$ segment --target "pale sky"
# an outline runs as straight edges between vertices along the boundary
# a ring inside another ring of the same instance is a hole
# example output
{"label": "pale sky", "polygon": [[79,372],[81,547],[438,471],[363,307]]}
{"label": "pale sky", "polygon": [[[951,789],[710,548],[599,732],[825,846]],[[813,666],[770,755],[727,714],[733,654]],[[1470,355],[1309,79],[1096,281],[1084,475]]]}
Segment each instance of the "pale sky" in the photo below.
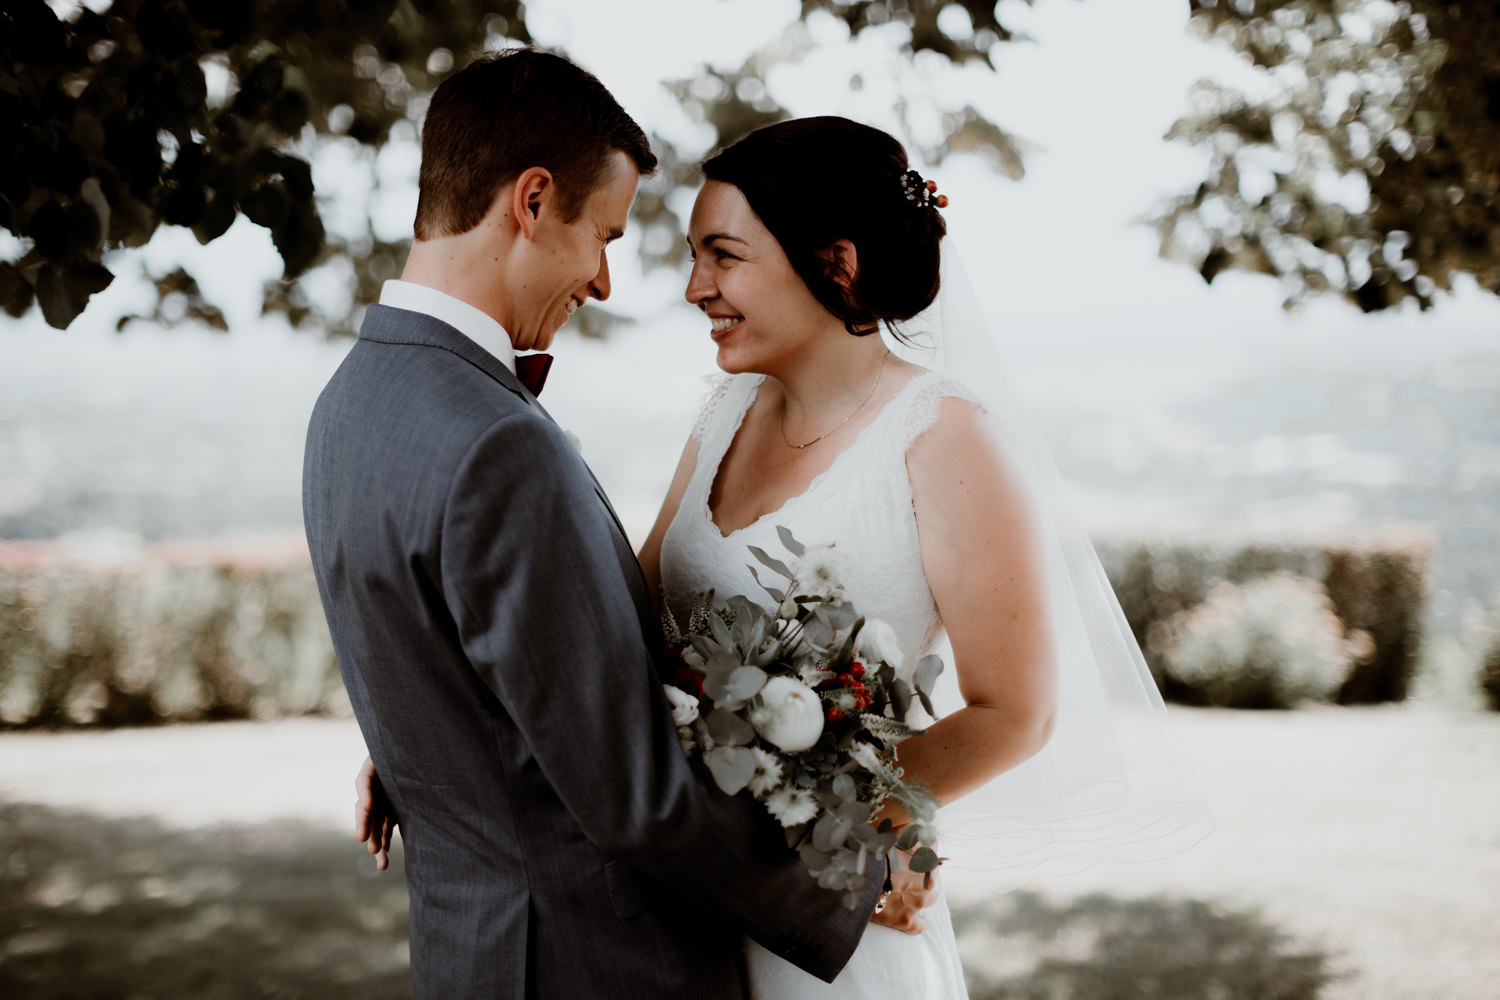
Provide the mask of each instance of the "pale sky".
{"label": "pale sky", "polygon": [[[1187,37],[1183,0],[1040,0],[1002,4],[1004,21],[1037,39],[997,48],[998,73],[975,67],[961,73],[929,60],[916,67],[894,54],[895,27],[843,45],[844,29],[830,18],[816,19],[807,29],[811,55],[770,75],[770,94],[796,114],[841,113],[892,128],[894,103],[903,99],[914,131],[931,130],[938,104],[972,103],[1031,146],[1025,180],[1011,183],[972,160],[955,159],[928,172],[950,197],[949,228],[1028,394],[1098,416],[1104,458],[1157,446],[1141,436],[1179,434],[1165,408],[1253,368],[1338,367],[1354,356],[1396,370],[1451,357],[1471,371],[1475,355],[1496,371],[1500,300],[1465,287],[1427,315],[1409,309],[1369,318],[1332,299],[1288,315],[1272,280],[1228,273],[1207,288],[1192,269],[1157,259],[1155,232],[1138,222],[1165,197],[1200,180],[1204,153],[1161,140],[1200,76],[1244,77],[1249,71],[1221,49]],[[100,440],[130,431],[130,412],[256,440],[264,455],[253,471],[225,456],[205,460],[231,490],[238,475],[276,480],[294,497],[306,409],[345,347],[258,317],[260,285],[281,270],[266,233],[241,219],[227,237],[203,249],[184,230],[164,229],[145,251],[120,263],[121,278],[65,334],[46,328],[35,311],[0,337],[0,425],[25,425],[21,470],[101,463],[100,480],[176,476],[137,434],[100,454],[48,436],[50,411],[98,420]],[[681,300],[682,273],[641,274],[631,265],[632,233],[613,257],[616,293],[610,306],[640,320],[603,345],[561,335],[548,407],[584,439],[585,449],[637,538],[648,528],[714,356],[705,325]],[[645,125],[690,145],[703,137],[660,84],[706,63],[732,69],[752,50],[775,41],[800,7],[796,0],[662,0],[628,5],[599,0],[534,0],[527,17],[539,42],[560,44],[604,81]],[[144,263],[162,271],[187,261],[210,298],[228,307],[232,331],[227,338],[192,330],[112,332],[117,315],[146,305],[145,288],[129,278]],[[406,232],[415,202],[415,148],[399,142],[382,156],[377,213],[386,236]],[[349,194],[337,153],[317,162],[318,189],[329,199]],[[25,486],[0,487],[0,507],[21,501]],[[319,286],[329,296],[345,295],[336,276]],[[856,93],[847,83],[857,71],[866,85]]]}

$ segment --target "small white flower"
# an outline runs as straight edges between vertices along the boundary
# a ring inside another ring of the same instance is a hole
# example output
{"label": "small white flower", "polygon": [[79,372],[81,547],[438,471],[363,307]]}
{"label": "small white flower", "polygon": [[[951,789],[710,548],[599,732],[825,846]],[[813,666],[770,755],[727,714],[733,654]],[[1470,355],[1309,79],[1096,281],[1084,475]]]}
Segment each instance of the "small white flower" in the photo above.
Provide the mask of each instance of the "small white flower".
{"label": "small white flower", "polygon": [[685,663],[691,666],[699,668],[704,667],[706,662],[697,649],[691,646],[687,646],[682,651],[682,657]]}
{"label": "small white flower", "polygon": [[796,577],[799,591],[806,594],[832,599],[842,595],[844,567],[833,545],[808,547],[802,557],[795,562],[791,568]]}
{"label": "small white flower", "polygon": [[672,685],[663,685],[666,696],[671,706],[673,722],[679,727],[688,726],[699,718],[699,700],[695,697]]}
{"label": "small white flower", "polygon": [[785,827],[792,827],[808,822],[816,816],[818,807],[814,798],[806,790],[788,787],[782,787],[773,792],[766,800],[765,804],[769,812]]}
{"label": "small white flower", "polygon": [[820,663],[810,662],[802,665],[799,669],[799,675],[804,683],[811,687],[815,687],[820,684],[835,677],[835,673],[824,668]]}
{"label": "small white flower", "polygon": [[697,747],[697,743],[691,726],[684,725],[678,727],[677,731],[680,743],[684,752],[691,755]]}
{"label": "small white flower", "polygon": [[888,781],[897,780],[898,776],[891,763],[883,759],[877,749],[869,744],[857,741],[854,747],[848,751],[848,755],[868,771]]}
{"label": "small white flower", "polygon": [[568,440],[579,454],[582,455],[581,441],[577,435],[570,431],[565,429],[563,433]]}
{"label": "small white flower", "polygon": [[795,619],[798,612],[798,606],[792,594],[788,593],[778,606],[776,613],[779,617],[778,626],[785,627],[785,623]]}
{"label": "small white flower", "polygon": [[777,676],[769,679],[759,693],[763,704],[752,712],[750,720],[759,735],[783,751],[797,752],[811,748],[822,734],[824,720],[821,701],[813,690],[798,680],[787,676]]}
{"label": "small white flower", "polygon": [[751,751],[755,759],[755,773],[748,786],[755,798],[763,798],[774,790],[780,783],[782,776],[782,762],[774,755],[758,747],[752,747]]}
{"label": "small white flower", "polygon": [[856,655],[867,663],[883,662],[899,671],[903,665],[903,657],[895,631],[890,625],[881,619],[867,619],[858,636],[855,647]]}

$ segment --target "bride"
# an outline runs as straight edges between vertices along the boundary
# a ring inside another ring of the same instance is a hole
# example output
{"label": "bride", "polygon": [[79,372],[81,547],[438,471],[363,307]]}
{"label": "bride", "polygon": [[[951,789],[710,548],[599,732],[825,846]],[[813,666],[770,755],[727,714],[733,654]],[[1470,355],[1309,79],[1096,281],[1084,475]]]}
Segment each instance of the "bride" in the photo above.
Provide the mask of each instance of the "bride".
{"label": "bride", "polygon": [[[1059,672],[1061,657],[1107,671],[1090,625],[1063,614],[1074,590],[1097,589],[1097,581],[1061,580],[1067,566],[1033,468],[1013,429],[963,383],[898,357],[903,323],[923,313],[939,295],[944,198],[910,169],[902,144],[883,131],[837,117],[788,120],[759,129],[708,160],[688,231],[693,264],[685,298],[705,313],[722,375],[703,404],[658,517],[638,556],[649,585],[677,610],[711,587],[720,596],[764,594],[748,569],[750,544],[776,552],[780,525],[808,545],[835,545],[847,596],[862,613],[893,625],[904,661],[910,665],[946,636],[961,705],[898,748],[901,766],[946,805],[973,792],[1042,790],[1037,806],[1001,816],[1013,826],[985,835],[1040,831],[1047,857],[1077,832],[1058,825],[1059,816],[1087,816],[1085,842],[1111,844],[1114,805],[1093,800],[1071,813],[1052,805],[1080,789],[1092,794],[1122,773],[1026,765],[1047,746],[1059,721],[1059,698],[1077,685]],[[748,940],[745,949],[752,996],[760,1000],[917,996],[942,999],[967,997],[950,914],[940,886],[924,892],[920,874],[893,872],[891,898],[836,981],[826,985]],[[367,760],[360,782],[362,828],[382,862],[390,824],[371,817],[373,769]],[[1137,683],[1145,670],[1126,632],[1116,666]],[[1152,730],[1160,727],[1160,701],[1153,689],[1138,698]],[[1070,632],[1089,632],[1087,659],[1059,646]],[[1156,836],[1136,812],[1121,843]],[[1111,729],[1086,713],[1073,717],[1071,731]],[[1030,784],[1003,785],[1018,769]]]}
{"label": "bride", "polygon": [[[685,296],[707,316],[723,377],[703,406],[654,529],[639,554],[648,581],[678,607],[710,588],[720,595],[763,593],[748,570],[748,544],[778,550],[776,527],[785,526],[805,544],[834,544],[849,598],[862,613],[894,625],[905,662],[915,663],[944,629],[965,705],[899,747],[902,767],[947,803],[1036,753],[1050,736],[1056,676],[1032,500],[1007,460],[1002,434],[962,385],[893,356],[878,327],[909,319],[926,309],[938,292],[939,246],[945,231],[937,197],[909,171],[902,145],[884,132],[840,118],[809,118],[764,127],[707,161],[688,233],[694,263]],[[966,996],[947,905],[939,896],[917,936],[873,926],[832,986],[814,979],[752,942],[746,946],[754,997]]]}

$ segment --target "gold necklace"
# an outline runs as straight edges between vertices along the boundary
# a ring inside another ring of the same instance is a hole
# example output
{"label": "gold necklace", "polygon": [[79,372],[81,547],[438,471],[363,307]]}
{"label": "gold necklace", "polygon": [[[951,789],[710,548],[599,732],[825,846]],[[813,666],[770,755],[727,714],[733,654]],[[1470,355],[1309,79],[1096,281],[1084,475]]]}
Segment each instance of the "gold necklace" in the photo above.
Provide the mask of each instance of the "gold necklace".
{"label": "gold necklace", "polygon": [[801,450],[819,442],[836,432],[844,426],[857,414],[863,410],[875,393],[881,380],[886,361],[891,356],[888,349],[883,356],[874,381],[870,390],[856,408],[850,413],[837,425],[825,433],[802,444],[797,444],[790,441],[785,429],[785,407],[781,415],[780,426],[784,441],[791,448]]}

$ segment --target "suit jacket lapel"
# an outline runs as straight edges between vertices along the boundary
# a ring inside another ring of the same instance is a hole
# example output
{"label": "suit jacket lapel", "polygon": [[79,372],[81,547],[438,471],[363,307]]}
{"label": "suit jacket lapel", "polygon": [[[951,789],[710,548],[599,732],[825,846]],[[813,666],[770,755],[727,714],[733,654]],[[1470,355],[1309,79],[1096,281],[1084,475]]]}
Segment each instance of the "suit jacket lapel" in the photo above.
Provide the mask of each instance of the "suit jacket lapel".
{"label": "suit jacket lapel", "polygon": [[[427,314],[375,304],[367,307],[359,333],[359,339],[387,343],[431,346],[450,351],[481,370],[551,419],[549,413],[500,360],[451,326]],[[615,526],[621,541],[634,559],[627,532],[599,482],[585,463],[596,493]],[[645,594],[644,579],[638,571],[630,581],[639,605],[644,594],[644,608],[653,608],[649,593]],[[654,613],[643,617],[654,621]]]}

